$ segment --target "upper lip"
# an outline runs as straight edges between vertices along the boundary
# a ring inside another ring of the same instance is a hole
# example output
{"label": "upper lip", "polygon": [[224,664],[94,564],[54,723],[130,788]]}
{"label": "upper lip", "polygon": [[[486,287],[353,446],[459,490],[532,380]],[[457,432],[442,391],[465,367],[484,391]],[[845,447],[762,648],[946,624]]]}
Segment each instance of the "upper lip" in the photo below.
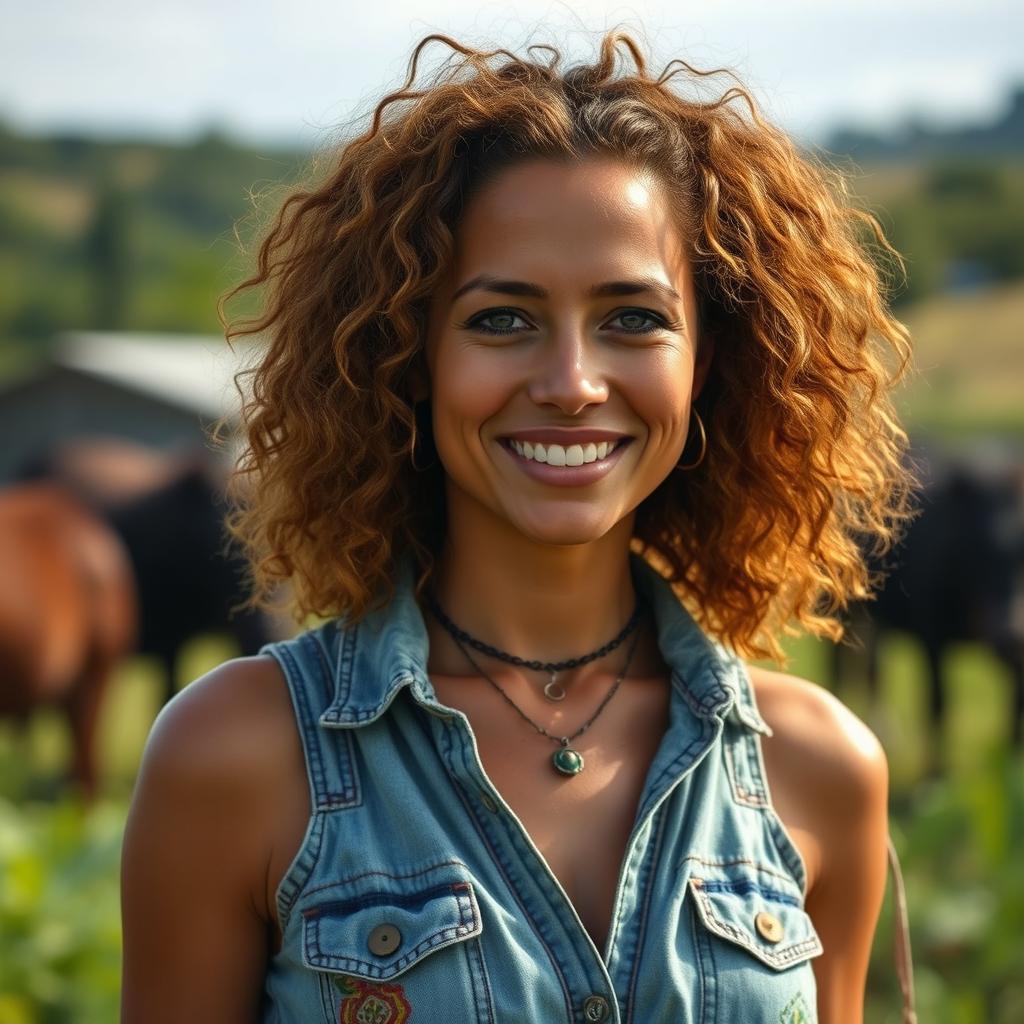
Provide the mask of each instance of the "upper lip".
{"label": "upper lip", "polygon": [[630,435],[612,430],[593,428],[574,428],[534,427],[521,429],[501,436],[523,442],[538,443],[553,443],[563,445],[608,442],[617,441]]}

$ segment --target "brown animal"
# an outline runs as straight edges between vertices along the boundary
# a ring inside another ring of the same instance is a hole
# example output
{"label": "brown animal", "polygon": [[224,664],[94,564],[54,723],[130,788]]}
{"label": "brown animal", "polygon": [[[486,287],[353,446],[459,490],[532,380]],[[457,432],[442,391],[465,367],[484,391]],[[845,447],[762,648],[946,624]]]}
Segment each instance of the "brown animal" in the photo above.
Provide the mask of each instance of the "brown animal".
{"label": "brown animal", "polygon": [[245,598],[246,563],[237,549],[225,550],[227,538],[224,525],[225,497],[229,463],[202,448],[152,449],[118,438],[78,437],[41,452],[22,469],[22,479],[46,479],[63,486],[107,521],[125,546],[134,572],[139,612],[138,652],[156,656],[165,670],[164,703],[177,692],[178,658],[183,644],[196,634],[214,632],[234,638],[242,655],[256,654],[266,642],[291,634],[295,624],[274,619],[263,612],[238,607]]}
{"label": "brown animal", "polygon": [[137,627],[136,597],[132,570],[123,546],[112,530],[63,489],[53,484],[35,483],[13,486],[0,491],[0,715],[13,716],[24,724],[32,710],[43,705],[58,705],[67,714],[73,747],[71,774],[87,802],[95,797],[97,788],[95,737],[98,715],[112,668],[134,645]]}

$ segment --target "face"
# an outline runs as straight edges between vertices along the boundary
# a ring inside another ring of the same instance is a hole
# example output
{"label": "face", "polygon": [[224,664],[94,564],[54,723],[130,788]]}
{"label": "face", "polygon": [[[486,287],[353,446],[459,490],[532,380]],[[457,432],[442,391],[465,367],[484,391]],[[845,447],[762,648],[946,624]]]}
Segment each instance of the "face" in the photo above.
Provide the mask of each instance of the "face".
{"label": "face", "polygon": [[710,344],[698,349],[695,293],[686,249],[663,189],[653,176],[607,157],[568,163],[538,160],[510,167],[469,202],[456,233],[456,264],[433,299],[426,349],[435,443],[446,474],[450,521],[468,514],[488,517],[539,543],[563,545],[593,542],[624,521],[671,471],[685,445],[691,405],[711,362]]}

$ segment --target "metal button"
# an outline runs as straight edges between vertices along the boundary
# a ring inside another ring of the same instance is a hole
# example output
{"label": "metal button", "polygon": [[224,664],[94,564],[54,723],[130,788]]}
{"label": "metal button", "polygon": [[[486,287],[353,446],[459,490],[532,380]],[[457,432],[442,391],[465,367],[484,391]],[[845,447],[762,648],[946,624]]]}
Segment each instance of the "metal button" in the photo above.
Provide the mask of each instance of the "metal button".
{"label": "metal button", "polygon": [[591,995],[584,1001],[583,1008],[584,1019],[589,1022],[597,1022],[604,1021],[609,1013],[609,1005],[607,1000],[603,997],[599,995]]}
{"label": "metal button", "polygon": [[489,794],[485,791],[481,789],[480,794],[480,799],[486,809],[493,813],[497,811],[497,804]]}
{"label": "metal button", "polygon": [[370,952],[377,956],[387,956],[393,953],[400,946],[402,939],[401,931],[392,923],[384,923],[375,927],[370,933],[367,944]]}
{"label": "metal button", "polygon": [[778,942],[783,938],[784,932],[783,926],[777,917],[770,913],[762,911],[755,916],[755,925],[758,932],[766,941],[774,944]]}

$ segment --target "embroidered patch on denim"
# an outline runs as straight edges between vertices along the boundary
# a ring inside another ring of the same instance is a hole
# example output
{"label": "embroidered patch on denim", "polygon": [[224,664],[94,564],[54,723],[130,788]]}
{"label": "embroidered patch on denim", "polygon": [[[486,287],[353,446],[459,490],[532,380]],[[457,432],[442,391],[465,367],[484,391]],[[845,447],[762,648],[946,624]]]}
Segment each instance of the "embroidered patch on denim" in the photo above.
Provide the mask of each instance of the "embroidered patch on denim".
{"label": "embroidered patch on denim", "polygon": [[336,978],[336,983],[345,995],[340,1006],[339,1024],[403,1024],[411,1018],[411,1006],[405,997],[402,985],[368,982],[349,976]]}
{"label": "embroidered patch on denim", "polygon": [[779,1017],[780,1024],[813,1024],[813,1019],[801,992],[796,994],[784,1008]]}

